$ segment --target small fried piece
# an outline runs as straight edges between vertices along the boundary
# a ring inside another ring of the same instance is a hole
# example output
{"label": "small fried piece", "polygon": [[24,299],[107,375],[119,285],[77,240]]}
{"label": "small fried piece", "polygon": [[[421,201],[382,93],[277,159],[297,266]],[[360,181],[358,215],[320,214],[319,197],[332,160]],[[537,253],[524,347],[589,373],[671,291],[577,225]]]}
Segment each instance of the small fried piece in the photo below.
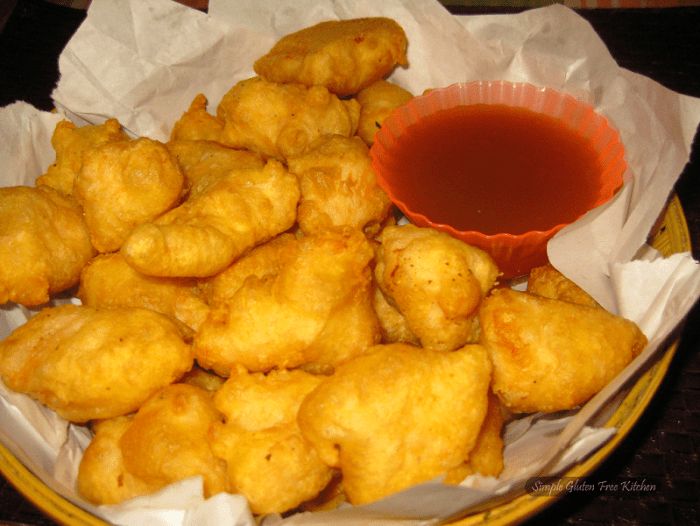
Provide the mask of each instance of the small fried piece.
{"label": "small fried piece", "polygon": [[405,318],[408,327],[424,347],[443,350],[451,350],[478,340],[479,330],[477,313],[480,302],[496,281],[499,272],[492,259],[486,252],[466,244],[444,233],[432,229],[407,225],[386,227],[379,236],[380,246],[378,250],[375,271],[376,281],[390,304],[396,307]]}
{"label": "small fried piece", "polygon": [[265,371],[275,368],[293,368],[308,364],[333,366],[363,351],[378,340],[379,330],[371,305],[369,264],[372,257],[372,250],[364,235],[359,230],[339,229],[297,239],[278,272],[260,277],[251,274],[230,298],[213,305],[210,314],[195,336],[194,344],[197,362],[225,377],[233,365],[241,364],[251,371]]}
{"label": "small fried piece", "polygon": [[482,303],[479,316],[482,329],[481,341],[488,350],[494,365],[493,389],[507,409],[513,412],[550,412],[572,409],[587,401],[616,376],[647,345],[646,337],[633,322],[609,313],[602,309],[542,297],[509,289],[496,289]]}
{"label": "small fried piece", "polygon": [[398,65],[407,65],[406,51],[407,39],[402,27],[392,19],[380,17],[372,17],[335,21],[326,21],[285,36],[275,44],[269,52],[254,63],[255,73],[269,80],[282,83],[300,83],[308,86],[321,85],[339,96],[353,95],[373,82],[386,76]]}
{"label": "small fried piece", "polygon": [[121,250],[128,263],[140,272],[148,275],[166,277],[209,277],[223,270],[246,251],[288,229],[294,224],[299,193],[297,180],[278,161],[270,161],[262,168],[239,168],[219,177],[212,178],[192,189],[188,198],[183,204],[149,223],[142,224],[131,233]]}
{"label": "small fried piece", "polygon": [[361,107],[357,133],[368,146],[373,145],[375,133],[380,129],[385,118],[396,108],[406,103],[414,97],[411,93],[398,85],[382,79],[375,82],[363,89],[357,94],[356,99]]}
{"label": "small fried piece", "polygon": [[322,462],[313,448],[301,435],[296,419],[299,406],[306,395],[320,383],[322,379],[302,371],[275,370],[265,375],[261,373],[250,374],[242,367],[235,367],[231,372],[231,376],[215,396],[216,407],[225,415],[227,421],[214,427],[212,447],[216,454],[226,459],[232,490],[246,496],[254,513],[282,513],[318,495],[333,477],[333,471]]}
{"label": "small fried piece", "polygon": [[406,319],[394,306],[390,304],[379,287],[375,287],[373,298],[373,306],[379,321],[382,334],[382,343],[395,343],[399,342],[420,345],[418,338],[413,334],[408,326]]}
{"label": "small fried piece", "polygon": [[428,481],[463,463],[474,447],[487,411],[487,400],[491,367],[486,351],[481,346],[471,345],[452,352],[423,349],[403,344],[380,345],[340,366],[306,397],[299,410],[298,421],[304,437],[311,442],[324,462],[342,471],[344,491],[352,504],[364,504],[419,483]]}
{"label": "small fried piece", "polygon": [[193,330],[197,330],[208,314],[208,307],[202,298],[196,280],[189,278],[159,278],[141,274],[128,264],[120,253],[98,255],[82,271],[80,285],[77,295],[83,305],[96,308],[119,307],[138,307],[147,308],[167,315],[183,323]]}
{"label": "small fried piece", "polygon": [[192,348],[185,343],[177,324],[168,317],[150,310],[137,308],[99,309],[69,304],[43,310],[13,332],[0,343],[0,375],[9,389],[29,395],[47,406],[66,419],[78,423],[124,415],[136,410],[154,393],[177,380],[193,366]]}
{"label": "small fried piece", "polygon": [[153,219],[177,204],[182,196],[185,178],[164,144],[147,138],[140,138],[132,141],[113,142],[85,152],[82,167],[75,180],[74,194],[82,207],[93,245],[101,253],[118,250],[134,227]]}
{"label": "small fried piece", "polygon": [[210,431],[214,423],[221,420],[222,416],[215,408],[210,394],[204,390],[187,384],[174,384],[165,388],[146,401],[133,418],[122,417],[101,422],[95,427],[95,436],[85,452],[79,468],[77,483],[79,492],[90,501],[96,504],[115,504],[129,498],[154,492],[169,484],[197,475],[203,477],[205,497],[229,490],[225,461],[214,456],[210,444]]}
{"label": "small fried piece", "polygon": [[530,271],[527,286],[527,291],[533,294],[549,298],[556,299],[593,307],[600,307],[597,301],[575,283],[566,277],[550,264],[534,268]]}
{"label": "small fried piece", "polygon": [[289,170],[298,177],[301,191],[301,198],[298,209],[298,223],[303,233],[311,233],[337,226],[349,226],[359,229],[365,229],[372,233],[378,231],[382,222],[387,218],[391,205],[390,199],[378,184],[372,167],[368,148],[358,136],[350,138],[337,135],[326,135],[311,144],[303,155],[290,158],[288,162]]}
{"label": "small fried piece", "polygon": [[51,142],[56,154],[56,161],[47,169],[46,173],[37,178],[36,182],[37,186],[49,186],[66,195],[72,195],[74,182],[83,164],[83,156],[86,151],[110,142],[129,140],[118,121],[114,119],[109,119],[100,125],[88,125],[77,127],[69,121],[65,120],[59,122],[54,131]]}
{"label": "small fried piece", "polygon": [[311,143],[319,137],[328,134],[337,134],[349,137],[354,135],[358,123],[360,108],[355,99],[341,100],[322,86],[306,87],[300,84],[279,84],[254,77],[239,82],[224,95],[217,109],[217,116],[224,122],[223,143],[234,148],[247,149],[284,162],[290,156],[302,154]]}
{"label": "small fried piece", "polygon": [[78,282],[81,270],[94,253],[80,207],[72,197],[64,195],[47,186],[37,187],[0,187],[0,304],[14,302],[28,306],[36,306],[48,302],[51,295],[68,289]]}
{"label": "small fried piece", "polygon": [[220,142],[224,124],[219,118],[207,112],[207,100],[204,94],[201,93],[196,95],[187,111],[175,122],[171,131],[170,141],[193,140],[199,141],[200,140]]}

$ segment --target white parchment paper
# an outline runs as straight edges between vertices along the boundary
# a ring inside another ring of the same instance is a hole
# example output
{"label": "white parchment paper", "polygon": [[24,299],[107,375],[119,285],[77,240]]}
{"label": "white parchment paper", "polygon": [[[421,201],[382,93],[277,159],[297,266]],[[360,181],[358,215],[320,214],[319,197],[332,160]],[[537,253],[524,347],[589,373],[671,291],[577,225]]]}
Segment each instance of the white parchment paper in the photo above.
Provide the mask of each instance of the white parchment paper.
{"label": "white parchment paper", "polygon": [[[610,120],[623,137],[628,165],[624,189],[611,201],[560,232],[548,245],[552,263],[596,297],[605,307],[637,322],[650,339],[649,348],[609,386],[580,411],[554,418],[537,416],[514,422],[506,431],[505,471],[498,480],[472,476],[463,487],[444,486],[436,480],[367,506],[346,506],[333,512],[266,518],[264,524],[434,524],[522,491],[524,480],[538,472],[559,473],[587,456],[612,436],[616,430],[595,427],[605,421],[599,416],[640,368],[657,357],[700,294],[700,270],[688,252],[665,259],[646,249],[644,259],[637,256],[686,162],[700,118],[700,100],[672,92],[652,80],[619,68],[589,24],[569,9],[557,5],[513,15],[453,17],[437,2],[422,0],[236,0],[211,0],[208,16],[168,0],[93,0],[87,18],[60,56],[61,78],[53,94],[59,114],[41,112],[22,102],[0,109],[0,185],[32,184],[53,160],[50,138],[56,122],[65,115],[79,124],[100,122],[115,116],[132,135],[166,140],[171,127],[198,92],[206,94],[212,110],[231,85],[253,75],[252,64],[282,35],[323,20],[372,16],[391,16],[403,26],[409,38],[409,67],[396,70],[391,79],[415,93],[460,81],[500,79],[557,88],[590,103]],[[84,427],[69,425],[25,396],[8,392],[0,381],[0,440],[49,486],[90,511],[118,524],[209,525],[254,525],[243,497],[225,494],[204,500],[201,479],[187,479],[156,494],[115,506],[95,508],[82,501],[73,488],[77,465],[89,437]],[[34,312],[7,305],[0,310],[0,337],[5,337]]]}

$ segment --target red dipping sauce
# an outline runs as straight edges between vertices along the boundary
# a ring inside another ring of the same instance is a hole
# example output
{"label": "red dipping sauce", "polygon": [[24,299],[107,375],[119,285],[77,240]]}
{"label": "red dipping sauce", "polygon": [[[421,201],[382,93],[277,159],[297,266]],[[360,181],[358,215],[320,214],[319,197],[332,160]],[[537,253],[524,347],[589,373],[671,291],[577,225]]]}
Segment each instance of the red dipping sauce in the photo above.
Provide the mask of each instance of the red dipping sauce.
{"label": "red dipping sauce", "polygon": [[403,172],[401,186],[394,187],[394,195],[400,200],[410,201],[412,208],[420,211],[434,222],[448,224],[459,230],[475,230],[485,234],[507,233],[518,234],[533,230],[547,230],[557,225],[574,221],[593,206],[598,196],[601,168],[597,153],[588,141],[557,119],[527,109],[503,105],[474,104],[438,111],[407,127],[396,147],[394,158],[399,165],[392,167]]}

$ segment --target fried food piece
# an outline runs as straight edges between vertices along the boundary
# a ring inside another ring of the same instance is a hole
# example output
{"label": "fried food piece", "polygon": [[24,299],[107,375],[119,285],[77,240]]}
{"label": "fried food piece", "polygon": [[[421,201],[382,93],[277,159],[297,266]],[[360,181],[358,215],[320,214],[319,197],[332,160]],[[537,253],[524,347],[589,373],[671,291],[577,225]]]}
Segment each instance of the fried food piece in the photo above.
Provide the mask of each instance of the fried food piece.
{"label": "fried food piece", "polygon": [[242,367],[235,367],[231,372],[231,376],[215,396],[215,406],[226,416],[226,421],[214,428],[212,447],[216,454],[226,459],[232,490],[246,496],[254,513],[282,513],[318,495],[333,477],[333,471],[322,462],[313,448],[301,435],[296,419],[298,408],[305,396],[321,382],[320,378],[301,371],[274,370],[265,375],[261,373],[250,374]]}
{"label": "fried food piece", "polygon": [[354,135],[358,123],[360,107],[356,100],[341,100],[322,86],[305,87],[299,84],[279,84],[254,77],[237,83],[225,94],[217,108],[217,116],[224,122],[223,143],[234,148],[247,149],[283,161],[292,156],[302,154],[313,141],[326,134],[337,134],[349,137]]}
{"label": "fried food piece", "polygon": [[86,151],[111,142],[128,140],[129,138],[123,131],[117,119],[109,119],[100,125],[88,125],[77,127],[69,121],[65,120],[59,122],[54,131],[51,142],[56,154],[56,161],[47,169],[46,173],[37,178],[36,182],[37,186],[49,186],[66,195],[72,195],[74,182],[83,164],[83,156]]}
{"label": "fried food piece", "polygon": [[141,225],[133,231],[122,248],[122,252],[129,264],[144,274],[165,277],[208,277],[220,272],[246,251],[288,229],[294,224],[299,193],[297,180],[279,162],[270,161],[262,168],[239,168],[223,176],[211,179],[191,190],[188,199],[181,205],[152,222]]}
{"label": "fried food piece", "polygon": [[180,379],[180,383],[196,386],[211,393],[214,393],[222,387],[226,380],[226,379],[203,369],[195,364],[195,366]]}
{"label": "fried food piece", "polygon": [[408,326],[406,319],[394,306],[390,304],[379,287],[375,287],[373,297],[373,306],[378,318],[382,335],[382,343],[395,343],[399,342],[420,345],[418,338],[413,334]]}
{"label": "fried food piece", "polygon": [[185,343],[177,324],[168,317],[150,310],[137,308],[97,309],[69,304],[57,307],[44,309],[0,343],[0,375],[9,389],[27,394],[55,411],[67,420],[80,423],[95,419],[101,419],[124,415],[136,410],[152,395],[163,387],[173,383],[192,367],[193,359],[191,347]]}
{"label": "fried food piece", "polygon": [[363,89],[357,94],[356,99],[361,107],[357,133],[369,147],[373,144],[375,134],[381,127],[383,121],[394,109],[406,103],[414,97],[410,92],[395,84],[382,79],[375,82]]}
{"label": "fried food piece", "polygon": [[112,142],[85,152],[82,167],[75,180],[74,193],[82,207],[93,245],[100,252],[111,252],[119,249],[134,227],[153,219],[177,204],[182,196],[185,178],[163,143],[146,138],[141,138],[131,141]]}
{"label": "fried food piece", "polygon": [[634,323],[599,308],[584,306],[507,289],[497,289],[484,301],[479,314],[482,330],[482,343],[488,350],[494,365],[493,390],[508,409],[514,412],[550,412],[575,408],[593,396],[620,372],[646,346],[646,338]]}
{"label": "fried food piece", "polygon": [[449,484],[459,484],[468,476],[475,473],[485,476],[497,477],[503,469],[503,451],[504,445],[502,434],[504,419],[500,401],[493,393],[489,392],[487,413],[478,436],[474,447],[465,463],[447,473],[445,482]]}
{"label": "fried food piece", "polygon": [[375,275],[376,281],[390,304],[395,306],[405,318],[408,327],[424,347],[443,350],[451,350],[478,340],[479,330],[477,313],[480,302],[496,281],[499,271],[488,253],[435,230],[406,225],[386,227],[381,233]]}
{"label": "fried food piece", "polygon": [[377,341],[379,332],[369,295],[371,274],[368,266],[372,256],[372,250],[364,235],[357,230],[343,229],[297,239],[294,252],[278,272],[261,277],[249,276],[230,299],[213,305],[209,316],[195,337],[194,346],[198,363],[225,377],[233,365],[241,364],[251,371],[265,371],[275,368],[292,368],[307,364],[324,364],[332,367],[341,361],[358,354]]}
{"label": "fried food piece", "polygon": [[407,65],[406,51],[407,39],[402,27],[392,19],[379,17],[323,22],[288,35],[279,40],[267,54],[257,60],[254,65],[255,72],[262,77],[275,82],[286,83],[300,83],[308,86],[321,85],[339,96],[348,96],[356,93],[373,82],[386,76],[398,65]]}
{"label": "fried food piece", "polygon": [[245,168],[263,168],[265,163],[260,155],[248,151],[229,148],[215,142],[204,140],[176,140],[166,144],[167,148],[175,158],[186,179],[188,189],[194,188],[196,193],[198,187],[209,184],[212,179],[221,177],[236,169]]}
{"label": "fried food piece", "polygon": [[77,483],[79,492],[90,501],[96,504],[115,504],[129,498],[154,492],[169,484],[197,475],[202,476],[204,484],[204,493],[206,497],[229,490],[225,461],[214,456],[210,444],[210,430],[214,423],[220,421],[222,416],[215,408],[210,394],[204,390],[187,384],[174,384],[163,389],[152,397],[141,407],[133,418],[122,417],[102,422],[96,426],[94,438],[86,450],[79,468]]}
{"label": "fried food piece", "polygon": [[429,350],[402,344],[390,344],[376,347],[340,366],[306,397],[299,410],[298,421],[304,437],[313,444],[322,460],[330,466],[341,468],[343,476],[343,486],[349,501],[354,504],[368,503],[418,483],[427,481],[463,463],[474,447],[487,411],[487,399],[491,366],[486,352],[480,345],[470,345],[453,352]]}
{"label": "fried food piece", "polygon": [[14,302],[28,306],[36,306],[47,302],[51,295],[68,289],[78,282],[81,270],[94,253],[80,207],[75,200],[47,186],[39,187],[0,187],[0,278],[0,304]]}
{"label": "fried food piece", "polygon": [[207,100],[204,94],[201,93],[196,95],[187,111],[175,122],[171,131],[170,141],[194,140],[197,141],[202,140],[220,142],[224,124],[219,118],[207,112]]}
{"label": "fried food piece", "polygon": [[311,233],[321,231],[334,226],[349,226],[359,229],[365,229],[373,233],[379,230],[379,225],[387,218],[392,202],[378,184],[372,167],[368,148],[359,137],[348,138],[338,135],[327,135],[316,140],[303,155],[290,158],[288,162],[289,170],[298,177],[301,191],[301,198],[298,209],[298,223],[303,233]]}
{"label": "fried food piece", "polygon": [[583,305],[594,307],[600,307],[597,301],[576,284],[561,273],[550,264],[533,268],[530,272],[527,287],[527,291],[533,294],[553,299],[557,299]]}
{"label": "fried food piece", "polygon": [[159,278],[141,274],[128,264],[120,253],[98,255],[82,271],[80,285],[77,295],[84,305],[96,308],[119,307],[138,307],[147,308],[167,315],[183,323],[195,331],[208,315],[209,308],[202,298],[196,280],[189,278]]}

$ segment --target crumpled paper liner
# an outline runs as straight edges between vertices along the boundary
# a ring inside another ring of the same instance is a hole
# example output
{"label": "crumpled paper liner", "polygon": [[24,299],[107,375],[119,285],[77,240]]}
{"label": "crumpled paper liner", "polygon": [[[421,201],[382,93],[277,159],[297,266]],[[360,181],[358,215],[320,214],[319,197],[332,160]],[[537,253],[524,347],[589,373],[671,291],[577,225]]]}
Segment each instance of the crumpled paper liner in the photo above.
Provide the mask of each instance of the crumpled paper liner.
{"label": "crumpled paper liner", "polygon": [[[513,15],[452,16],[438,3],[415,0],[283,0],[274,2],[210,0],[209,16],[167,0],[93,0],[85,21],[59,58],[61,79],[53,94],[59,114],[41,112],[22,102],[0,109],[0,162],[3,185],[31,185],[53,160],[50,138],[56,123],[64,115],[79,124],[100,122],[115,116],[132,135],[167,140],[169,130],[199,91],[207,95],[212,109],[233,83],[253,75],[252,65],[280,36],[322,20],[366,16],[392,16],[404,27],[409,38],[409,68],[396,70],[390,79],[417,94],[426,89],[463,81],[500,79],[554,87],[592,104],[614,124],[625,142],[628,168],[625,187],[613,200],[562,231],[548,245],[551,262],[611,310],[638,322],[651,341],[649,347],[611,384],[580,411],[555,417],[536,415],[510,423],[506,431],[505,472],[497,479],[471,477],[464,482],[472,488],[441,485],[439,481],[423,484],[373,504],[324,512],[265,517],[264,524],[436,524],[521,493],[524,479],[540,472],[560,473],[591,454],[615,433],[614,429],[600,428],[620,398],[620,392],[649,361],[657,357],[700,295],[700,270],[688,252],[664,259],[643,245],[686,161],[700,117],[700,100],[670,91],[652,80],[619,68],[591,27],[571,10],[557,5]],[[92,507],[78,496],[73,485],[79,459],[90,437],[85,427],[70,425],[25,396],[10,392],[0,383],[0,440],[30,469],[54,490],[91,512],[118,524],[209,525],[251,526],[255,523],[242,496],[223,494],[204,500],[200,478],[187,479],[154,494],[114,506]],[[4,305],[0,313],[0,338],[34,314],[32,310]]]}

